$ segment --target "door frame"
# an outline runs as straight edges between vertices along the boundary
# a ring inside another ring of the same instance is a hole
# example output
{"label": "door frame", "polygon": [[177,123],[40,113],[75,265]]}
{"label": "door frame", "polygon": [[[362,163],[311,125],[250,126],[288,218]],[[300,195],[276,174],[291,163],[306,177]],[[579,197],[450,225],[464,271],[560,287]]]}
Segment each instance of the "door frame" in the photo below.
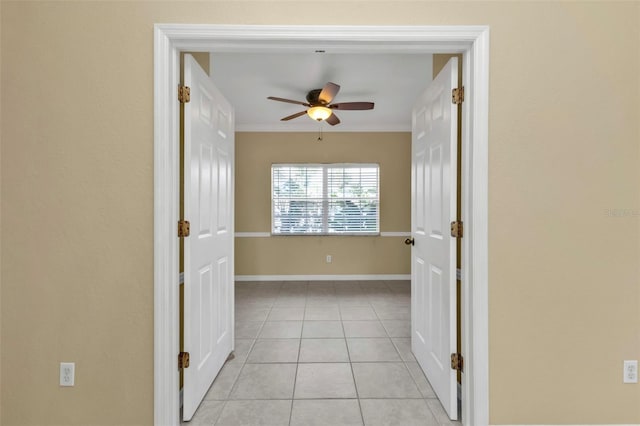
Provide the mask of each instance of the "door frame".
{"label": "door frame", "polygon": [[154,423],[158,425],[179,425],[179,375],[177,367],[177,355],[179,351],[179,269],[178,265],[179,243],[176,230],[179,216],[179,105],[176,94],[180,79],[179,56],[182,51],[256,52],[268,49],[281,52],[299,52],[303,48],[324,48],[345,53],[381,53],[386,51],[424,53],[463,53],[463,83],[465,87],[462,126],[462,213],[466,234],[462,241],[462,350],[465,357],[462,392],[462,416],[464,425],[489,424],[488,343],[488,160],[489,26],[288,26],[177,24],[154,24]]}

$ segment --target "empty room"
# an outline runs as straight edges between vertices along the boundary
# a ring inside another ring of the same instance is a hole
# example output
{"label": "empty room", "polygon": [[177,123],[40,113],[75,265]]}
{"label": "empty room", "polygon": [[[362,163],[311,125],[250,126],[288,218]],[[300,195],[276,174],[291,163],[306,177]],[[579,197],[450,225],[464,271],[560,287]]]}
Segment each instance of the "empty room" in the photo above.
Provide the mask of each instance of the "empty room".
{"label": "empty room", "polygon": [[[209,424],[324,424],[601,425],[639,425],[640,247],[640,3],[633,1],[211,1],[23,1],[0,1],[0,423],[6,425],[177,425],[184,421]],[[420,88],[404,64],[431,54]],[[223,61],[246,54],[236,69]],[[396,56],[382,65],[368,61],[385,55]]]}

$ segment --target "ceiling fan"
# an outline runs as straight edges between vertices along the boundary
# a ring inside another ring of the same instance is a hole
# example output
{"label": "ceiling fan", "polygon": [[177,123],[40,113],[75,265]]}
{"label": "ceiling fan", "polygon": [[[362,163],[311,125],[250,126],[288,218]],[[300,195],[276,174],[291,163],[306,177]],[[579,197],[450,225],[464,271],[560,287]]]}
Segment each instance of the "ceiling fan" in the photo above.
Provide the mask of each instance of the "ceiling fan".
{"label": "ceiling fan", "polygon": [[369,110],[374,108],[374,102],[350,102],[336,103],[332,104],[331,102],[340,90],[340,86],[329,81],[322,89],[314,89],[308,92],[306,96],[307,102],[303,102],[271,96],[267,99],[283,102],[302,105],[309,109],[288,116],[281,119],[281,121],[287,121],[301,116],[306,114],[313,119],[319,121],[325,121],[333,126],[339,124],[340,120],[332,110]]}

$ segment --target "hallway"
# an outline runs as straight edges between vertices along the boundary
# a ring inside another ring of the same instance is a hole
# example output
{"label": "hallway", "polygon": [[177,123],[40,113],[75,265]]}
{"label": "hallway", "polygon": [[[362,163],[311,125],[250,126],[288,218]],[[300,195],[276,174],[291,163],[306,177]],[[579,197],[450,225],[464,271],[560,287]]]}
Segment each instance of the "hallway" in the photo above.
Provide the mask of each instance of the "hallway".
{"label": "hallway", "polygon": [[440,426],[458,424],[449,420],[410,350],[410,281],[322,281],[318,282],[237,282],[235,294],[236,329],[235,357],[227,361],[189,425],[302,425],[306,426],[373,425],[417,425]]}

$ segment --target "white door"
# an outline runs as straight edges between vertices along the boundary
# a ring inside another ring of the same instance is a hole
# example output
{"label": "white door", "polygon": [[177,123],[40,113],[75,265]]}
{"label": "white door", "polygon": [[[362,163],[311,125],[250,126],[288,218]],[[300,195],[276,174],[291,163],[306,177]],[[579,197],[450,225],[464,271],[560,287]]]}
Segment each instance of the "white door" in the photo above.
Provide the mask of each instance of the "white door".
{"label": "white door", "polygon": [[457,157],[457,106],[452,103],[452,90],[457,85],[458,67],[457,58],[452,58],[420,97],[413,109],[412,122],[412,235],[415,244],[412,248],[412,294],[412,350],[441,402],[451,419],[457,419],[457,398],[456,371],[451,368],[450,355],[456,351],[456,239],[450,236],[450,222],[454,221],[456,213]]}
{"label": "white door", "polygon": [[184,219],[190,221],[190,236],[184,239],[184,348],[190,355],[190,366],[184,370],[183,403],[183,420],[190,420],[233,348],[233,282],[234,272],[233,249],[233,217],[234,111],[228,102],[215,87],[211,80],[190,55],[185,55],[184,66],[184,84],[190,88],[191,100],[184,106]]}

